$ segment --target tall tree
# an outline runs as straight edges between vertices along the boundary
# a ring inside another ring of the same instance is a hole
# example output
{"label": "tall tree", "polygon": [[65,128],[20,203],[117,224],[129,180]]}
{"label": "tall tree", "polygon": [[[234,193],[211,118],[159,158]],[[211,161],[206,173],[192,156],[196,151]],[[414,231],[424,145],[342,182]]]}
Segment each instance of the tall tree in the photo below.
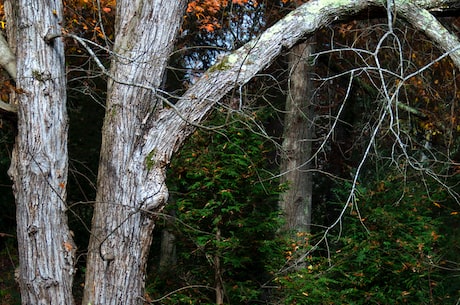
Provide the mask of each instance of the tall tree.
{"label": "tall tree", "polygon": [[180,21],[184,13],[186,0],[170,2],[167,6],[161,1],[136,2],[126,1],[117,1],[117,8],[115,30],[116,40],[113,48],[115,55],[112,60],[107,94],[106,115],[103,128],[96,200],[92,225],[92,234],[90,239],[83,304],[115,304],[121,299],[124,304],[139,304],[144,286],[145,270],[155,219],[153,212],[161,210],[167,201],[168,194],[165,182],[165,168],[174,149],[174,135],[168,135],[176,121],[160,117],[167,112],[163,101],[156,91],[160,86],[163,79],[167,62],[180,26]]}
{"label": "tall tree", "polygon": [[288,91],[286,99],[285,114],[282,148],[282,155],[280,168],[281,176],[281,182],[286,185],[286,189],[280,196],[280,207],[285,219],[284,229],[290,231],[301,231],[306,232],[310,231],[312,202],[312,175],[309,169],[309,165],[312,149],[313,121],[312,92],[311,71],[312,67],[310,58],[313,48],[312,39],[308,41],[295,45],[288,54],[289,74]]}
{"label": "tall tree", "polygon": [[[9,22],[12,26],[9,32],[9,39],[15,52],[17,69],[7,69],[16,80],[17,93],[11,102],[18,107],[18,132],[9,173],[14,181],[13,187],[17,204],[17,231],[20,263],[19,280],[23,304],[73,304],[72,287],[75,247],[67,224],[66,211],[66,189],[68,164],[67,141],[68,120],[66,110],[66,79],[64,59],[64,45],[62,39],[51,39],[55,35],[60,35],[62,16],[62,1],[36,1],[23,0],[4,3],[9,13]],[[12,53],[3,53],[9,61],[10,68]]]}
{"label": "tall tree", "polygon": [[[174,104],[169,102],[167,94],[159,89],[164,72],[185,11],[186,0],[170,1],[133,1],[119,0],[117,4],[114,44],[110,71],[100,67],[109,77],[106,118],[104,123],[98,182],[98,188],[89,251],[83,304],[142,304],[147,253],[151,243],[151,232],[155,223],[155,213],[161,210],[167,201],[168,193],[165,183],[165,172],[172,155],[225,94],[236,86],[242,86],[268,65],[285,49],[289,49],[300,39],[335,20],[352,15],[370,6],[382,6],[378,0],[321,0],[311,1],[299,7],[255,39],[222,59],[212,67]],[[16,92],[11,103],[18,106],[18,136],[10,172],[14,182],[14,192],[16,197],[20,262],[20,284],[23,304],[73,304],[71,292],[74,254],[75,249],[66,223],[65,204],[67,173],[67,123],[65,105],[65,71],[62,23],[63,9],[61,1],[28,0],[8,1],[9,42],[16,59],[16,72]],[[391,19],[393,12],[398,12],[423,31],[451,56],[459,67],[458,39],[447,31],[426,9],[443,9],[456,2],[452,0],[414,0],[413,2],[392,1],[387,8]],[[0,61],[3,66],[11,60]]]}

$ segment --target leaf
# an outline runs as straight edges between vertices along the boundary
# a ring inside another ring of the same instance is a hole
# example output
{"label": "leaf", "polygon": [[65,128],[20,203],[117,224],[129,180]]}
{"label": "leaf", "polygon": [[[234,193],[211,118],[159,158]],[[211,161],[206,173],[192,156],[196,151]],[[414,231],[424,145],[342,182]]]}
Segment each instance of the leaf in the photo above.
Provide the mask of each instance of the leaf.
{"label": "leaf", "polygon": [[71,252],[73,249],[74,248],[72,244],[68,242],[64,242],[63,245],[66,251],[67,252]]}

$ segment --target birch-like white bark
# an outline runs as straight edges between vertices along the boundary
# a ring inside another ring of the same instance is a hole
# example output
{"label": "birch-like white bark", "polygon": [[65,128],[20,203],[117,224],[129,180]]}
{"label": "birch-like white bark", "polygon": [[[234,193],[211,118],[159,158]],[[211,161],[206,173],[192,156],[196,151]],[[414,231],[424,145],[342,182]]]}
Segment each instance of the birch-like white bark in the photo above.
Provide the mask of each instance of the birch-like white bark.
{"label": "birch-like white bark", "polygon": [[[62,24],[63,6],[62,0],[14,0],[7,21],[14,29],[15,34],[17,68],[16,85],[22,91],[15,94],[18,110],[17,135],[9,173],[13,181],[13,191],[16,203],[18,254],[20,264],[19,281],[22,304],[52,305],[73,304],[72,287],[76,248],[67,224],[66,207],[66,193],[68,166],[67,138],[68,122],[66,107],[66,81],[63,39],[58,39],[48,44],[44,39],[47,32],[54,29],[59,32]],[[9,58],[13,60],[10,53]]]}

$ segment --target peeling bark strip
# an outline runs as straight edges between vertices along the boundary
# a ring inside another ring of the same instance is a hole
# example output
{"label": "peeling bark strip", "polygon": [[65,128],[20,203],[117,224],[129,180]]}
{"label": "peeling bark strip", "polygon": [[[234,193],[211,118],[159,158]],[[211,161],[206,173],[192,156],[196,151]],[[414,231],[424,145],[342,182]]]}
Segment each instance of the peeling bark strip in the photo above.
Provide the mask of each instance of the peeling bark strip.
{"label": "peeling bark strip", "polygon": [[[17,206],[17,233],[20,267],[19,283],[21,292],[22,304],[56,305],[73,304],[72,283],[74,272],[74,256],[76,250],[67,225],[66,210],[65,206],[68,162],[67,145],[67,136],[68,122],[66,110],[66,85],[64,59],[64,46],[61,39],[56,39],[52,46],[46,44],[43,38],[50,28],[60,28],[60,20],[52,11],[63,13],[62,0],[18,0],[12,3],[15,15],[8,18],[17,18],[17,23],[22,25],[16,29],[16,48],[17,70],[16,85],[23,93],[16,95],[18,110],[18,133],[9,172],[14,182],[13,188]],[[10,19],[10,25],[15,23]]]}

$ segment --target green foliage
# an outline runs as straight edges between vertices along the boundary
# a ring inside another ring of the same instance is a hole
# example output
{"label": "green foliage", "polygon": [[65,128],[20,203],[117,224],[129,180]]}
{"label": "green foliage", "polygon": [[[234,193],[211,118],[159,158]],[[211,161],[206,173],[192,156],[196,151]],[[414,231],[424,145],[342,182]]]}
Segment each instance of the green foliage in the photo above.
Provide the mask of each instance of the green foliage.
{"label": "green foliage", "polygon": [[0,305],[20,304],[19,288],[14,278],[15,268],[18,264],[18,259],[16,247],[16,242],[15,238],[10,237],[0,236],[1,247],[0,256],[0,274],[2,275],[0,278]]}
{"label": "green foliage", "polygon": [[[449,267],[449,252],[452,247],[450,235],[458,236],[458,226],[453,230],[445,230],[445,218],[452,219],[451,211],[444,207],[455,204],[449,198],[447,191],[434,183],[431,191],[427,194],[427,185],[417,183],[419,179],[405,179],[400,176],[387,176],[387,180],[360,187],[359,198],[359,213],[355,210],[344,217],[341,237],[333,243],[329,243],[331,259],[327,258],[325,251],[318,251],[307,259],[307,268],[277,278],[277,283],[282,287],[280,293],[282,301],[286,304],[455,304],[460,292],[460,286],[456,280],[460,274]],[[336,194],[345,195],[348,188],[344,186],[336,190]]]}
{"label": "green foliage", "polygon": [[0,207],[1,211],[0,228],[0,305],[20,304],[19,288],[14,279],[14,271],[18,264],[16,232],[15,210],[16,208],[12,191],[11,181],[7,174],[10,163],[10,156],[14,139],[13,125],[6,122],[0,119],[0,153]]}
{"label": "green foliage", "polygon": [[[14,138],[13,125],[0,120],[0,131],[0,208],[2,212],[2,217],[0,221],[0,233],[15,234],[15,208],[14,199],[11,186],[12,182],[7,173],[10,163],[10,156],[13,146]],[[0,249],[3,249],[3,240],[0,236]]]}
{"label": "green foliage", "polygon": [[[177,272],[185,280],[178,280],[177,273],[171,278],[164,274],[161,281],[170,283],[167,287],[169,292],[174,286],[178,288],[191,283],[214,287],[216,271],[221,274],[227,301],[232,304],[240,304],[258,299],[260,294],[260,283],[267,279],[271,257],[276,256],[275,233],[279,226],[277,203],[279,186],[276,180],[271,179],[270,173],[260,170],[269,167],[267,155],[273,150],[272,145],[265,139],[256,134],[242,123],[237,123],[228,126],[225,133],[198,131],[174,159],[169,174],[169,188],[174,201],[168,208],[175,211],[178,258]],[[193,304],[213,304],[214,293],[212,290],[187,289],[169,297],[165,304],[183,303],[182,298],[193,297]],[[224,117],[222,113],[216,113],[211,122],[217,125],[223,123]],[[157,280],[154,293],[164,285]],[[216,259],[220,260],[220,269],[216,264]]]}

